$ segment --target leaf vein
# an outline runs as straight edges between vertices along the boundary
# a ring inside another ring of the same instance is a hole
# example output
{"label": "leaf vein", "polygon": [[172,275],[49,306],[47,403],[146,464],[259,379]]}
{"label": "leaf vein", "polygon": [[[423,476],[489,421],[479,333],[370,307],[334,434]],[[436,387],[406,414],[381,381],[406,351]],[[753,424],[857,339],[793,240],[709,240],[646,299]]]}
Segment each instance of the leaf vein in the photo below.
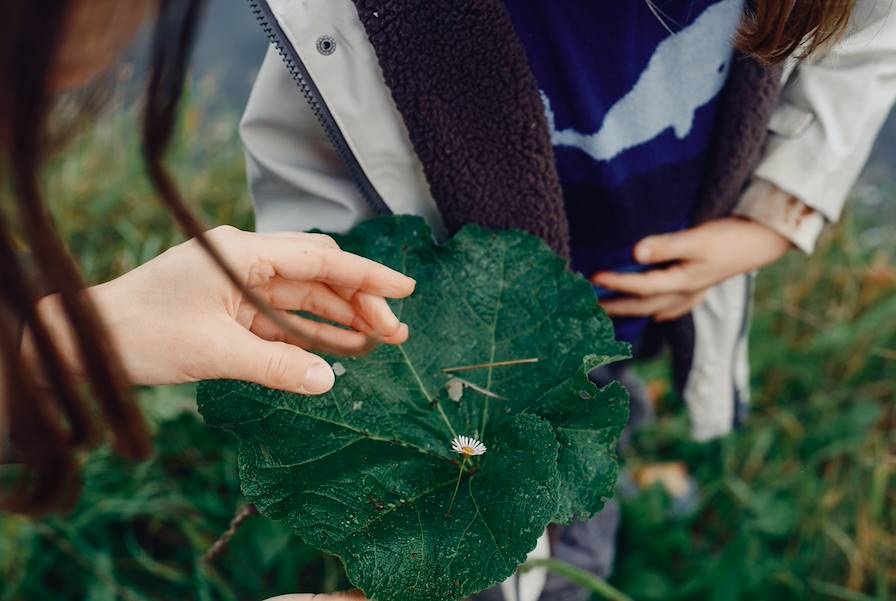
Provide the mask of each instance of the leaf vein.
{"label": "leaf vein", "polygon": [[288,464],[280,464],[258,465],[258,469],[286,469],[300,466],[322,460],[345,450],[357,443],[367,439],[368,438],[362,436],[353,440],[341,447],[337,448],[325,453],[299,462]]}

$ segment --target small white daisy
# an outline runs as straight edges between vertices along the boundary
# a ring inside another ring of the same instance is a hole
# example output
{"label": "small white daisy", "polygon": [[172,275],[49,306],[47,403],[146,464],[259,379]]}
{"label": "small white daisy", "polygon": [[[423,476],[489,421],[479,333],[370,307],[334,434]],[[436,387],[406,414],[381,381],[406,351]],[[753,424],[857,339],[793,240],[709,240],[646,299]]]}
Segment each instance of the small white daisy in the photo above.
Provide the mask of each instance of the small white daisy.
{"label": "small white daisy", "polygon": [[483,443],[471,437],[460,435],[462,436],[455,436],[452,442],[452,450],[457,453],[463,455],[468,458],[470,457],[482,455],[486,452],[487,448]]}

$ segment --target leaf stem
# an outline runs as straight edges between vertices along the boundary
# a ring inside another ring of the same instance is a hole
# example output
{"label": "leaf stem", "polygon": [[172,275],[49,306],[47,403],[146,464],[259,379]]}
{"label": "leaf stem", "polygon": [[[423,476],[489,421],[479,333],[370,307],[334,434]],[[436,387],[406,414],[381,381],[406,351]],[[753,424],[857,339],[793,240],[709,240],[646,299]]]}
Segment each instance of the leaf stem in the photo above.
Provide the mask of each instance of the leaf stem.
{"label": "leaf stem", "polygon": [[207,565],[212,562],[225,551],[232,538],[248,519],[258,514],[258,510],[254,504],[247,504],[236,513],[230,523],[228,528],[213,544],[200,560]]}
{"label": "leaf stem", "polygon": [[503,361],[494,362],[471,365],[442,368],[443,373],[463,372],[498,367],[505,367],[519,365],[536,363],[540,360],[537,356],[533,358],[529,358]]}
{"label": "leaf stem", "polygon": [[484,435],[488,417],[489,403],[489,397],[486,396],[485,400],[484,400],[482,413],[480,425],[481,427],[481,435]]}
{"label": "leaf stem", "polygon": [[436,400],[436,407],[448,427],[453,438],[457,437],[457,434],[454,429],[442,407],[440,401]]}
{"label": "leaf stem", "polygon": [[424,384],[407,354],[402,345],[398,345],[398,348],[404,358],[406,363],[419,386],[421,391],[429,403],[435,404],[442,418],[445,422],[449,429],[452,437],[456,437],[457,435],[447,415],[442,408],[438,398],[434,399],[427,390]]}
{"label": "leaf stem", "polygon": [[458,492],[464,469],[469,458],[465,456],[459,470],[458,479],[457,477],[456,485],[449,504],[448,508],[446,512],[446,516],[449,516]]}
{"label": "leaf stem", "polygon": [[599,598],[611,601],[633,601],[630,597],[593,574],[577,567],[556,559],[534,559],[526,562],[520,567],[520,571],[524,572],[535,568],[542,567],[580,586],[597,594]]}

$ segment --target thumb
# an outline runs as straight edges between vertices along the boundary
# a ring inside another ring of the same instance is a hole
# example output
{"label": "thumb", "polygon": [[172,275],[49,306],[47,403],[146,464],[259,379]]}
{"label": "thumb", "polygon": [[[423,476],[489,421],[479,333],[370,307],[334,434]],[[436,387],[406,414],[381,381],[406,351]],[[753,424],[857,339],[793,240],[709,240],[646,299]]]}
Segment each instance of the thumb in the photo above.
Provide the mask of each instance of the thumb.
{"label": "thumb", "polygon": [[253,382],[268,387],[301,394],[313,395],[325,393],[331,389],[335,380],[335,376],[329,364],[319,357],[296,346],[283,342],[268,341],[258,337],[247,330],[241,330],[234,343],[229,346],[229,350],[221,364],[222,377]]}
{"label": "thumb", "polygon": [[642,264],[651,264],[662,263],[689,258],[693,255],[697,245],[696,234],[693,229],[667,234],[649,236],[641,240],[634,248],[635,259]]}

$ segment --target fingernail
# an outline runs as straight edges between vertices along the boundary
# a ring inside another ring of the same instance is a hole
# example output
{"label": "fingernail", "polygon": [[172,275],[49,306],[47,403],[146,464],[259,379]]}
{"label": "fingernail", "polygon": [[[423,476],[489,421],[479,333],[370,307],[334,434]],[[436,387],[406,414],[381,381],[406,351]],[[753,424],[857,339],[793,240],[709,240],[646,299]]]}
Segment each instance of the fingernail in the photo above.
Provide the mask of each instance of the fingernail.
{"label": "fingernail", "polygon": [[334,383],[335,377],[331,368],[326,363],[318,362],[310,365],[306,371],[302,387],[307,392],[313,394],[319,394],[328,391]]}
{"label": "fingernail", "polygon": [[636,248],[636,258],[641,262],[645,262],[649,260],[652,254],[652,249],[647,246],[640,246]]}

